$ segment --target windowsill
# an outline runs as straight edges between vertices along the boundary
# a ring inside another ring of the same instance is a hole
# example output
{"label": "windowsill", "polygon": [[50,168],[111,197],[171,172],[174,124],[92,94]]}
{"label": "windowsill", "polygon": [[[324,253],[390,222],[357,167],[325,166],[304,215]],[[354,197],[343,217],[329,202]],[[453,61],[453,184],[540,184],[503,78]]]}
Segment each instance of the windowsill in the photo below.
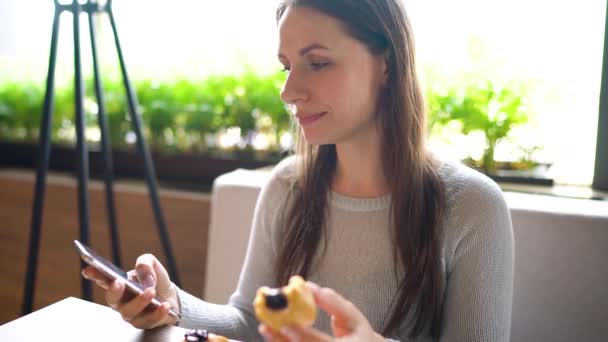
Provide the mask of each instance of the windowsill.
{"label": "windowsill", "polygon": [[[552,213],[560,215],[608,218],[608,193],[596,191],[587,187],[545,186],[526,185],[522,184],[499,183],[504,192],[507,203],[510,208],[518,211]],[[256,189],[261,188],[270,175],[269,168],[253,170],[238,169],[219,177],[216,181],[217,188],[249,188]]]}
{"label": "windowsill", "polygon": [[[595,190],[589,187],[579,186],[562,186],[564,185],[549,186],[509,183],[504,183],[500,182],[499,185],[504,192],[549,196],[551,197],[603,201],[608,202],[608,192]],[[195,183],[163,182],[158,182],[159,190],[171,193],[195,193],[208,195],[211,191],[210,187]],[[260,186],[270,173],[271,167],[265,167],[254,170],[237,169],[231,172],[232,175],[240,175],[241,182],[245,182],[244,186]],[[115,190],[127,189],[141,191],[148,191],[143,180],[133,179],[115,179]],[[4,177],[22,178],[23,177],[35,177],[35,172],[31,170],[15,169],[8,169],[0,168],[0,174]],[[73,174],[57,172],[49,172],[49,180],[54,180],[55,182],[75,184],[76,179]],[[104,181],[100,179],[91,179],[90,185],[93,187],[101,187]]]}
{"label": "windowsill", "polygon": [[552,186],[532,185],[527,184],[505,183],[500,182],[499,185],[504,192],[513,192],[551,196],[557,197],[581,199],[604,201],[608,201],[608,192],[596,190],[589,187],[579,186],[574,186],[556,185]]}

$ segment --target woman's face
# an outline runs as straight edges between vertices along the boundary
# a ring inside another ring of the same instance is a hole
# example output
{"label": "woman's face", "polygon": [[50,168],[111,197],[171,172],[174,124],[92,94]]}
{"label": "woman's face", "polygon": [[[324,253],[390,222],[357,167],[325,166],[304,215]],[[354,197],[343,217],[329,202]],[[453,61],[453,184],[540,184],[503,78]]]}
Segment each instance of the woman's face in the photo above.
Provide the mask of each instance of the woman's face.
{"label": "woman's face", "polygon": [[306,141],[311,144],[337,144],[356,141],[363,142],[377,132],[374,117],[379,91],[385,79],[385,57],[372,55],[362,43],[347,34],[339,21],[316,10],[300,6],[287,8],[279,22],[279,59],[289,74],[281,92],[281,99],[290,106],[303,131]]}

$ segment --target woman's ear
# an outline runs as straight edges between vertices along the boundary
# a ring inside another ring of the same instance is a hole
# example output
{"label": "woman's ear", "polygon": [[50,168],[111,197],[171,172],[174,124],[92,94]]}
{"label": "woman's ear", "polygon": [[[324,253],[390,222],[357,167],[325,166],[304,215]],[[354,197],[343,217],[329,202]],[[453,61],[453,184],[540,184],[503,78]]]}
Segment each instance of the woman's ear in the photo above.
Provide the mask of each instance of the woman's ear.
{"label": "woman's ear", "polygon": [[389,54],[390,53],[386,52],[382,54],[382,71],[383,79],[382,77],[383,82],[382,83],[385,87],[388,82],[389,78]]}

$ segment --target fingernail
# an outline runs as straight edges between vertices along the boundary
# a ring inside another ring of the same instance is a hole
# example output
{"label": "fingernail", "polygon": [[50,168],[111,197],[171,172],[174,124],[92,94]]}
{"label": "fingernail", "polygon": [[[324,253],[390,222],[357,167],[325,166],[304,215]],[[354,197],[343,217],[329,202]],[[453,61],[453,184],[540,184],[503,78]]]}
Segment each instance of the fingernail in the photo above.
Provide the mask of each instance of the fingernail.
{"label": "fingernail", "polygon": [[315,283],[311,282],[312,281],[307,281],[306,284],[313,292],[318,292],[320,290],[320,286]]}
{"label": "fingernail", "polygon": [[258,332],[268,341],[272,341],[272,335],[269,334],[266,328],[262,325],[261,324],[258,328]]}
{"label": "fingernail", "polygon": [[154,298],[155,294],[155,292],[153,288],[152,289],[148,288],[149,289],[146,289],[145,293],[147,298],[151,299]]}
{"label": "fingernail", "polygon": [[288,337],[290,339],[296,339],[297,335],[297,334],[293,328],[287,326],[282,328],[281,327],[280,333]]}
{"label": "fingernail", "polygon": [[147,288],[156,286],[155,285],[155,281],[154,277],[150,274],[148,274],[142,281],[142,285]]}

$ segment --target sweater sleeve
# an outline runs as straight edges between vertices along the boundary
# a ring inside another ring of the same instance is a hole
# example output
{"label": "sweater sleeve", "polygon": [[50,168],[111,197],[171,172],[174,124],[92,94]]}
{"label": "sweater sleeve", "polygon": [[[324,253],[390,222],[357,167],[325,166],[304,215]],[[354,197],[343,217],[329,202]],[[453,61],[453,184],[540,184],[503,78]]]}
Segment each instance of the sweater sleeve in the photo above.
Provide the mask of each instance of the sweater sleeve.
{"label": "sweater sleeve", "polygon": [[[274,286],[274,273],[273,268],[275,257],[275,251],[272,233],[278,213],[285,201],[289,189],[282,178],[277,175],[277,168],[281,168],[282,164],[278,165],[267,184],[262,188],[254,211],[253,222],[244,263],[240,275],[237,287],[226,305],[219,305],[206,302],[189,294],[182,290],[178,290],[178,294],[182,316],[179,326],[187,328],[203,328],[215,333],[234,339],[249,342],[264,341],[258,331],[258,322],[255,316],[252,303],[258,288],[263,285]],[[234,212],[239,212],[237,207]]]}
{"label": "sweater sleeve", "polygon": [[475,173],[469,178],[460,179],[457,191],[448,198],[450,208],[448,234],[450,242],[446,246],[448,255],[446,259],[446,289],[442,314],[441,341],[485,341],[508,342],[510,334],[512,299],[513,293],[513,234],[510,213],[500,188],[488,178]]}

